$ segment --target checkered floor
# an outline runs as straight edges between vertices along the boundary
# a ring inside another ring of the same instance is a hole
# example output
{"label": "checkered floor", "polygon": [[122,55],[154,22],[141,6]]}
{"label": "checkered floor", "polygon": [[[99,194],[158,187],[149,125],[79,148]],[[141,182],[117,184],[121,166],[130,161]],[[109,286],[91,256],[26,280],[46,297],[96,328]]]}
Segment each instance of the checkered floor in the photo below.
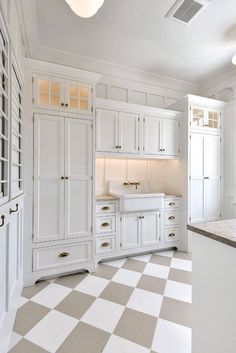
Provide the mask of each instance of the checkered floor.
{"label": "checkered floor", "polygon": [[112,261],[98,266],[96,273],[92,274],[77,274],[41,282],[23,290],[22,296],[16,319],[9,353],[42,353],[53,352],[62,353],[191,353],[191,260],[188,254],[171,251],[166,251],[160,253],[144,255]]}

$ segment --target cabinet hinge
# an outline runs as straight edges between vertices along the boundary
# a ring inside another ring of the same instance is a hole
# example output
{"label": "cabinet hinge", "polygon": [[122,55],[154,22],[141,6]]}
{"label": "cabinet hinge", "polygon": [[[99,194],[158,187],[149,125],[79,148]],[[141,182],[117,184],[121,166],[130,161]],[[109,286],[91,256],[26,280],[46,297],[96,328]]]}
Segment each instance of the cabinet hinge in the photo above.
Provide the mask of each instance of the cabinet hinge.
{"label": "cabinet hinge", "polygon": [[222,218],[222,214],[220,214],[220,218]]}
{"label": "cabinet hinge", "polygon": [[93,180],[93,176],[91,176],[91,182]]}
{"label": "cabinet hinge", "polygon": [[93,95],[93,88],[91,88],[91,92]]}
{"label": "cabinet hinge", "polygon": [[120,217],[120,221],[122,221],[122,217]]}
{"label": "cabinet hinge", "polygon": [[159,217],[160,219],[161,215],[159,212]]}
{"label": "cabinet hinge", "polygon": [[122,247],[122,243],[120,243],[120,247]]}
{"label": "cabinet hinge", "polygon": [[143,147],[143,151],[145,151],[145,147]]}
{"label": "cabinet hinge", "polygon": [[93,129],[93,124],[91,124],[91,129]]}
{"label": "cabinet hinge", "polygon": [[178,148],[178,153],[180,153],[180,148]]}
{"label": "cabinet hinge", "polygon": [[32,234],[32,239],[34,239],[34,234]]}
{"label": "cabinet hinge", "polygon": [[191,135],[190,134],[189,139],[191,139]]}
{"label": "cabinet hinge", "polygon": [[34,83],[34,77],[32,75],[32,83]]}
{"label": "cabinet hinge", "polygon": [[190,107],[190,112],[192,109],[192,107]]}
{"label": "cabinet hinge", "polygon": [[93,112],[93,107],[91,107],[91,112]]}
{"label": "cabinet hinge", "polygon": [[191,180],[191,176],[189,176],[189,180]]}
{"label": "cabinet hinge", "polygon": [[189,221],[191,221],[191,217],[189,217]]}
{"label": "cabinet hinge", "polygon": [[161,241],[161,237],[159,235],[159,243]]}
{"label": "cabinet hinge", "polygon": [[34,181],[34,176],[32,176],[32,180]]}
{"label": "cabinet hinge", "polygon": [[32,99],[32,103],[36,102],[35,101],[33,97]]}
{"label": "cabinet hinge", "polygon": [[143,120],[144,124],[146,120],[144,117]]}
{"label": "cabinet hinge", "polygon": [[93,227],[91,227],[91,234],[93,231]]}
{"label": "cabinet hinge", "polygon": [[138,122],[140,122],[140,118],[138,118]]}
{"label": "cabinet hinge", "polygon": [[138,151],[140,151],[140,147],[138,147]]}
{"label": "cabinet hinge", "polygon": [[180,122],[178,122],[178,126],[180,127]]}
{"label": "cabinet hinge", "polygon": [[220,137],[220,142],[222,142],[222,139]]}

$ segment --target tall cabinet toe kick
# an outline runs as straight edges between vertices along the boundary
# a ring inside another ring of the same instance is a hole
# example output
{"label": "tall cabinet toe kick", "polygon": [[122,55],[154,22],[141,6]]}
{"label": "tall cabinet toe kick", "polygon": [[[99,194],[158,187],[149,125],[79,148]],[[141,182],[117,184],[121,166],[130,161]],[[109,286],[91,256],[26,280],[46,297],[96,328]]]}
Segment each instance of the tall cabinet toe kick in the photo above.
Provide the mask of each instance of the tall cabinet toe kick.
{"label": "tall cabinet toe kick", "polygon": [[144,253],[161,249],[167,249],[179,246],[180,222],[180,217],[181,197],[175,197],[171,198],[163,196],[160,208],[146,211],[128,212],[120,212],[120,199],[96,201],[96,263],[102,260],[131,255]]}

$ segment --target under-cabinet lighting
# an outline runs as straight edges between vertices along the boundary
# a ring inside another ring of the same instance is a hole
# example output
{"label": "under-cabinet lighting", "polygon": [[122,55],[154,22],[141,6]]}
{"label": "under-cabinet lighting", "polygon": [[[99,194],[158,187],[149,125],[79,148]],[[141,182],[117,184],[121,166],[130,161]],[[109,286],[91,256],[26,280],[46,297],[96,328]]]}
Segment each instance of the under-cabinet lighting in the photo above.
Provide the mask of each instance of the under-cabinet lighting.
{"label": "under-cabinet lighting", "polygon": [[65,0],[75,14],[81,17],[88,18],[94,16],[103,4],[104,2],[104,0]]}

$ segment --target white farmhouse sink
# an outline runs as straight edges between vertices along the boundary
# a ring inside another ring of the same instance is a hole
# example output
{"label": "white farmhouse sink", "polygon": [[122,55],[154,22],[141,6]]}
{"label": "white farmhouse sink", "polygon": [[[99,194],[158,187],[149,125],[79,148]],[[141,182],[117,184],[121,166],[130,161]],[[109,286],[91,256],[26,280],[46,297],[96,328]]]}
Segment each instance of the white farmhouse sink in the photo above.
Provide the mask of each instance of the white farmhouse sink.
{"label": "white farmhouse sink", "polygon": [[124,186],[121,181],[109,181],[109,193],[114,196],[118,197],[120,200],[120,212],[144,211],[148,210],[159,209],[163,207],[163,198],[166,194],[153,191],[153,192],[148,189],[142,182],[137,188],[134,186]]}

